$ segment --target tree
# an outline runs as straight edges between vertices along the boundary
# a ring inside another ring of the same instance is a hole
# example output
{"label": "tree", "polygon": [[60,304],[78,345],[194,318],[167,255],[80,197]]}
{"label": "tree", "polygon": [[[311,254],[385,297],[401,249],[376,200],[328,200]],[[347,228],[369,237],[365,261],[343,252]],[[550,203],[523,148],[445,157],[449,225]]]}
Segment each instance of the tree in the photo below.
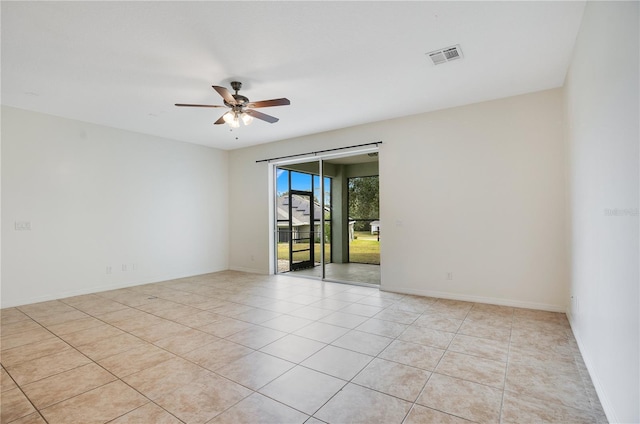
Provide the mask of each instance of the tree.
{"label": "tree", "polygon": [[377,175],[370,177],[361,177],[351,178],[348,180],[349,196],[349,218],[356,220],[364,220],[356,222],[355,227],[356,231],[367,231],[369,228],[369,222],[379,218],[379,179]]}

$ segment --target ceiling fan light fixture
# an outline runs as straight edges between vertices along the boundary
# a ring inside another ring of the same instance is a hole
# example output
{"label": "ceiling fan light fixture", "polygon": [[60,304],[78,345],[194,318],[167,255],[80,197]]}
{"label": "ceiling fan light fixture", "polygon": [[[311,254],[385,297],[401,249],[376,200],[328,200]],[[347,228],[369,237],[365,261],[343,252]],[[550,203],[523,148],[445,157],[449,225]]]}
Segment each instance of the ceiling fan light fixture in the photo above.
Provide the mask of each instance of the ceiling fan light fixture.
{"label": "ceiling fan light fixture", "polygon": [[234,119],[234,115],[233,111],[228,111],[230,112],[225,113],[223,117],[224,120],[227,124],[231,125]]}
{"label": "ceiling fan light fixture", "polygon": [[245,112],[244,111],[241,115],[241,118],[245,126],[247,126],[252,123],[254,118],[252,116]]}

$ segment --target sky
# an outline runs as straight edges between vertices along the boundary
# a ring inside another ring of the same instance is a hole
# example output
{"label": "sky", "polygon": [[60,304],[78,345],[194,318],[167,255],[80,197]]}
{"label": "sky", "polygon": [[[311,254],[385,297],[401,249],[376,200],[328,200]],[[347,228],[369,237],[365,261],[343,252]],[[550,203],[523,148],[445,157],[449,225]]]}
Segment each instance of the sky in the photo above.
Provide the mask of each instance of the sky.
{"label": "sky", "polygon": [[[291,172],[292,190],[311,191],[311,183],[312,175],[293,171],[288,171],[281,169],[277,169],[276,182],[276,190],[278,195],[289,191],[288,180],[288,172]],[[327,197],[325,201],[327,203],[329,202],[330,184],[330,178],[325,176],[325,190],[327,193]],[[315,176],[315,181],[314,186],[316,193],[319,193],[319,176]]]}

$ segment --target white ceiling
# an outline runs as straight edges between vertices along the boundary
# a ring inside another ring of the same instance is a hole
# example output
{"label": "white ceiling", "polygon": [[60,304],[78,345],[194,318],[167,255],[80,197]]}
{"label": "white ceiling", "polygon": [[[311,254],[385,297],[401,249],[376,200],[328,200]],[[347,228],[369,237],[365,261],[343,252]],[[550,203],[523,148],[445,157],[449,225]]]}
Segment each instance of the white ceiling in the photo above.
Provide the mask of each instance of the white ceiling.
{"label": "white ceiling", "polygon": [[[2,2],[2,99],[1,104],[224,149],[231,149],[402,116],[558,87],[563,84],[582,17],[584,2],[237,2]],[[252,125],[232,131],[226,125],[214,126],[224,109],[178,108],[173,103],[221,104],[221,99],[210,85],[228,85],[231,80],[243,81],[241,93],[254,100],[288,97],[292,105],[259,110],[281,118],[275,125],[256,120]],[[434,67],[425,53],[460,43],[465,59]]]}

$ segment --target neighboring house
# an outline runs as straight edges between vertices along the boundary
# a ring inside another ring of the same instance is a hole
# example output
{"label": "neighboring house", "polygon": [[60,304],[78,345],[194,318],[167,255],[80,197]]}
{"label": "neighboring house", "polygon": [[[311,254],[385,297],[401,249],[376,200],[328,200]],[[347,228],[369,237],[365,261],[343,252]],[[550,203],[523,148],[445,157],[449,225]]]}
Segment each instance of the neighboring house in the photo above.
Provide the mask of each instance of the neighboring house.
{"label": "neighboring house", "polygon": [[370,222],[371,234],[376,234],[380,232],[380,221],[377,220],[375,221]]}
{"label": "neighboring house", "polygon": [[[290,235],[294,240],[302,238],[308,238],[311,227],[311,206],[308,197],[295,194],[291,196],[292,202],[291,231],[289,231],[289,195],[285,194],[277,197],[277,215],[278,237],[278,242],[289,242]],[[315,240],[320,234],[320,230],[322,214],[320,205],[315,202],[313,206]],[[303,242],[308,242],[304,239]]]}

